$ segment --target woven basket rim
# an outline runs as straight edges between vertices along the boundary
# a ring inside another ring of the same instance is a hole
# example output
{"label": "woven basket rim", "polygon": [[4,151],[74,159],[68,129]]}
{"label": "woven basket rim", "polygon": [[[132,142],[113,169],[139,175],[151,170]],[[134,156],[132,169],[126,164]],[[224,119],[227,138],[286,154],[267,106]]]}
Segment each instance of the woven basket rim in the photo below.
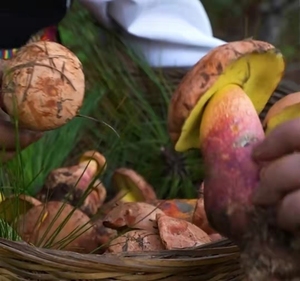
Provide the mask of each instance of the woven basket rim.
{"label": "woven basket rim", "polygon": [[[239,265],[239,258],[240,256],[238,247],[229,240],[225,239],[189,249],[179,250],[166,250],[158,252],[142,252],[115,254],[105,254],[101,255],[91,254],[83,254],[67,251],[39,248],[24,242],[16,242],[1,238],[0,241],[0,272],[1,276],[6,274],[18,279],[6,279],[9,280],[28,280],[27,278],[31,278],[30,280],[111,280],[110,278],[116,278],[112,280],[139,280],[137,276],[145,275],[146,280],[175,280],[173,277],[190,280],[229,280],[220,278],[229,274],[242,275]],[[198,279],[190,279],[189,276],[198,276]],[[167,279],[173,276],[172,279]],[[214,279],[218,276],[219,279]]]}

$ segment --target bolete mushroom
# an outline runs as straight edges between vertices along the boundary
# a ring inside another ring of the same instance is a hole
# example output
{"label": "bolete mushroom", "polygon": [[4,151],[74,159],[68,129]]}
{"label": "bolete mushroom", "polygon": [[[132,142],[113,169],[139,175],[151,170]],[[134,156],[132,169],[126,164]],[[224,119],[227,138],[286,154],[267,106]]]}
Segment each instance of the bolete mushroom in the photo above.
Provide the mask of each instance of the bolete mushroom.
{"label": "bolete mushroom", "polygon": [[33,207],[15,221],[13,225],[17,232],[24,241],[35,245],[41,247],[56,249],[60,249],[82,253],[90,253],[99,247],[99,246],[96,228],[90,223],[90,219],[81,211],[66,203],[55,201],[51,201],[47,203]]}
{"label": "bolete mushroom", "polygon": [[0,202],[0,218],[7,222],[9,224],[10,224],[18,217],[24,214],[30,209],[35,206],[42,204],[40,201],[35,198],[28,195],[22,194],[18,195],[12,195]]}
{"label": "bolete mushroom", "polygon": [[173,199],[169,200],[157,200],[150,203],[155,206],[161,210],[167,215],[174,218],[177,218],[186,220],[190,222],[192,221],[194,211],[197,203],[197,199]]}
{"label": "bolete mushroom", "polygon": [[117,192],[116,196],[111,200],[105,204],[104,208],[106,213],[116,202],[149,202],[153,201],[157,199],[155,192],[152,186],[139,174],[135,171],[131,169],[125,168],[120,168],[115,170],[112,176],[112,183]]}
{"label": "bolete mushroom", "polygon": [[91,216],[97,213],[97,212],[102,205],[106,198],[106,189],[100,180],[95,180],[95,178],[104,167],[105,169],[106,161],[103,155],[96,151],[88,151],[80,157],[79,164],[69,167],[64,167],[53,170],[47,177],[43,186],[37,195],[37,198],[43,202],[52,201],[59,201],[64,200],[74,206],[78,207],[88,215]]}
{"label": "bolete mushroom", "polygon": [[163,243],[166,249],[170,250],[188,248],[199,246],[211,242],[211,239],[208,234],[196,226],[184,220],[170,217],[164,214],[157,214],[157,222],[160,236]]}
{"label": "bolete mushroom", "polygon": [[241,261],[246,273],[246,279],[260,281],[275,279],[279,276],[300,277],[296,274],[298,270],[299,250],[295,249],[292,242],[295,238],[272,224],[275,215],[270,209],[253,206],[252,196],[255,189],[258,185],[260,169],[258,164],[252,160],[252,149],[259,142],[263,140],[265,135],[258,114],[262,111],[282,77],[285,65],[282,53],[269,43],[255,40],[245,40],[225,44],[214,49],[202,58],[186,75],[173,95],[169,109],[168,123],[168,129],[177,151],[181,152],[195,148],[200,148],[206,169],[204,195],[205,209],[210,225],[220,234],[231,239],[238,244],[241,250]]}
{"label": "bolete mushroom", "polygon": [[51,130],[59,127],[67,123],[77,115],[82,105],[85,91],[85,79],[81,63],[75,54],[62,45],[54,42],[46,41],[39,41],[30,43],[21,48],[16,54],[6,65],[2,80],[2,95],[4,110],[7,113],[14,119],[18,119],[19,125],[29,130],[42,131]]}
{"label": "bolete mushroom", "polygon": [[108,253],[136,252],[155,251],[165,250],[159,235],[145,230],[132,230],[112,240],[107,250]]}
{"label": "bolete mushroom", "polygon": [[111,209],[108,213],[103,219],[103,226],[114,229],[120,231],[124,231],[132,229],[138,229],[145,230],[153,232],[157,232],[157,228],[156,217],[157,214],[164,214],[162,210],[154,206],[144,202],[120,202]]}
{"label": "bolete mushroom", "polygon": [[276,127],[280,124],[286,121],[300,117],[300,92],[295,92],[297,93],[292,93],[287,95],[272,105],[266,115],[263,121],[263,125],[265,129],[266,133],[267,133]]}

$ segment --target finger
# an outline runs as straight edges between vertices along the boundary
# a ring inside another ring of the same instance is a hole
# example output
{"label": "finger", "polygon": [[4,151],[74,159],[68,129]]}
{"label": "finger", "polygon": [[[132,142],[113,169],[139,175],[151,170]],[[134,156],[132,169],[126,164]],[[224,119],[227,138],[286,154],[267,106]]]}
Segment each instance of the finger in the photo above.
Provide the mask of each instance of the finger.
{"label": "finger", "polygon": [[295,154],[290,154],[272,162],[265,166],[260,174],[260,180],[259,185],[254,194],[253,203],[257,205],[268,205],[275,204],[282,199],[285,194],[300,188],[300,153],[293,153]]}
{"label": "finger", "polygon": [[37,132],[33,132],[25,130],[19,130],[17,135],[14,125],[12,123],[5,121],[1,121],[0,124],[0,149],[11,150],[15,150],[18,144],[22,150],[23,149],[32,143],[38,140],[42,135],[42,133]]}
{"label": "finger", "polygon": [[285,230],[292,232],[299,232],[300,224],[300,191],[299,189],[285,196],[282,201],[278,208],[277,221],[278,225]]}
{"label": "finger", "polygon": [[282,124],[269,133],[264,140],[253,149],[253,156],[254,160],[259,161],[269,161],[280,157],[286,154],[291,153],[295,151],[300,150],[300,118],[298,118]]}

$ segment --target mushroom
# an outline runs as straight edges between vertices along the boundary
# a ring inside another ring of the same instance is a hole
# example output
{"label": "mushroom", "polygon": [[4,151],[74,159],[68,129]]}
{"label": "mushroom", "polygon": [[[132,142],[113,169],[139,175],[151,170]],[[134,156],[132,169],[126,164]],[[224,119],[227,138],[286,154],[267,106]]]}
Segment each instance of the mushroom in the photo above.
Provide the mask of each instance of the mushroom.
{"label": "mushroom", "polygon": [[158,209],[158,208],[147,203],[141,202],[121,202],[114,206],[103,219],[103,225],[106,227],[121,231],[133,229],[138,229],[145,230],[153,232],[157,232],[156,215],[159,214],[164,214],[162,210]]}
{"label": "mushroom", "polygon": [[205,198],[201,197],[197,199],[196,206],[193,213],[192,219],[192,223],[200,228],[208,234],[215,234],[216,232],[210,225],[208,220],[207,217],[204,206],[204,199]]}
{"label": "mushroom", "polygon": [[211,242],[211,237],[202,230],[196,226],[184,220],[170,217],[166,215],[158,214],[157,217],[157,221],[159,232],[160,237],[166,249],[170,250],[187,248],[199,246]]}
{"label": "mushroom", "polygon": [[175,151],[182,152],[195,148],[200,149],[206,171],[204,194],[205,209],[209,223],[218,233],[230,239],[238,245],[241,251],[241,263],[244,269],[246,279],[260,281],[276,279],[280,276],[287,276],[291,279],[299,279],[299,249],[296,245],[295,236],[288,234],[283,230],[273,224],[275,214],[272,209],[254,206],[252,202],[253,194],[259,182],[260,166],[252,160],[253,147],[263,140],[265,135],[259,116],[281,79],[285,68],[284,60],[281,52],[269,43],[255,40],[243,40],[222,45],[212,50],[207,54],[186,74],[172,97],[169,109],[168,128],[170,136],[175,145]]}
{"label": "mushroom", "polygon": [[120,168],[115,170],[112,176],[112,181],[114,188],[118,191],[117,195],[103,206],[105,212],[111,208],[116,202],[149,202],[153,201],[157,199],[155,192],[152,186],[140,175],[135,171],[131,169],[124,168]]}
{"label": "mushroom", "polygon": [[97,235],[97,244],[100,245],[94,253],[99,254],[100,254],[104,253],[112,240],[113,239],[117,237],[117,231],[113,229],[105,227],[102,220],[98,218],[96,219],[92,218],[91,222],[95,228]]}
{"label": "mushroom", "polygon": [[165,249],[163,245],[159,235],[145,230],[132,230],[112,240],[107,250],[108,253],[134,252],[157,251],[163,250]]}
{"label": "mushroom", "polygon": [[157,207],[161,210],[167,215],[174,218],[178,218],[186,220],[190,222],[192,221],[193,214],[197,203],[197,199],[173,199],[171,200],[158,200],[151,202],[151,204]]}
{"label": "mushroom", "polygon": [[37,206],[41,204],[41,202],[33,197],[23,194],[19,194],[21,195],[12,195],[0,202],[0,218],[7,222],[9,224],[10,224],[18,217],[24,214],[30,209],[35,206]]}
{"label": "mushroom", "polygon": [[106,161],[103,155],[96,151],[88,151],[82,155],[78,163],[80,164],[69,167],[58,168],[52,171],[47,177],[43,187],[37,195],[37,198],[43,202],[52,201],[59,201],[64,200],[74,206],[78,207],[88,215],[91,216],[97,213],[97,212],[102,205],[106,198],[106,189],[100,180],[94,180],[98,173],[105,169],[106,165]]}
{"label": "mushroom", "polygon": [[77,115],[82,105],[85,91],[85,79],[81,63],[75,54],[62,45],[54,42],[46,41],[39,41],[30,43],[21,48],[14,57],[7,63],[2,79],[2,95],[4,110],[7,113],[14,119],[18,119],[20,126],[30,130],[41,131],[51,130],[59,127],[67,123]]}
{"label": "mushroom", "polygon": [[265,129],[266,133],[267,133],[282,123],[289,120],[300,117],[300,92],[295,92],[297,93],[292,93],[288,95],[279,100],[271,106],[265,117],[263,121],[263,125]]}
{"label": "mushroom", "polygon": [[34,206],[16,220],[13,224],[17,232],[24,241],[35,245],[41,247],[56,249],[60,249],[82,253],[89,253],[95,250],[99,246],[96,228],[91,223],[89,218],[81,211],[66,203],[55,201],[51,201],[42,205]]}

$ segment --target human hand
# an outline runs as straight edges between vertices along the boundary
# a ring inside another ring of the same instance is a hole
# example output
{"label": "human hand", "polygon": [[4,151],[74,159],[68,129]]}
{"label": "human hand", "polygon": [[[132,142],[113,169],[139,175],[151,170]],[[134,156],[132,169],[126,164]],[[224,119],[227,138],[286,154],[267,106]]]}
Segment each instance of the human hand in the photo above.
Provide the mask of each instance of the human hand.
{"label": "human hand", "polygon": [[277,222],[279,227],[291,232],[299,232],[300,228],[300,119],[295,119],[279,126],[267,135],[264,141],[257,146],[254,150],[253,155],[254,160],[263,165],[260,176],[260,182],[253,199],[254,204],[262,206],[275,206],[277,209]]}
{"label": "human hand", "polygon": [[[21,150],[28,146],[32,143],[38,140],[42,135],[42,133],[29,131],[27,130],[19,129],[17,134],[15,126],[10,120],[9,116],[3,111],[3,107],[1,95],[1,90],[0,92],[0,162],[5,162],[11,159],[15,156],[17,149],[18,145]],[[0,59],[0,90],[1,88],[2,74],[5,67],[6,61]]]}

